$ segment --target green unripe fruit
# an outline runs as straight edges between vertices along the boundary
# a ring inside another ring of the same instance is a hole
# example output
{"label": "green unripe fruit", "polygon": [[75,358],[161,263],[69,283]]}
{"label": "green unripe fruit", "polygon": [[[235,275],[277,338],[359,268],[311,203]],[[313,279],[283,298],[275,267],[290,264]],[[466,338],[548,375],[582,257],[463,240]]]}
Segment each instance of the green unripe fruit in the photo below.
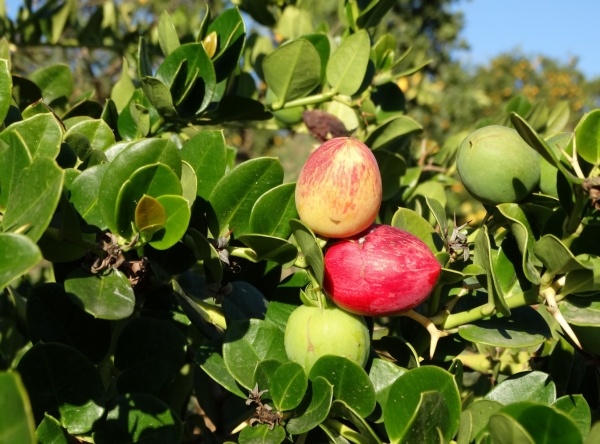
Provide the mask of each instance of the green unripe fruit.
{"label": "green unripe fruit", "polygon": [[300,306],[289,316],[285,333],[285,349],[289,359],[302,365],[308,374],[316,361],[324,355],[334,355],[344,357],[364,367],[368,358],[370,346],[370,338],[368,329],[364,320],[361,316],[354,315],[336,307],[327,308],[322,310],[318,307]]}
{"label": "green unripe fruit", "polygon": [[517,203],[530,194],[540,179],[540,163],[538,155],[519,135],[515,130],[507,127],[494,125],[481,128],[471,133],[462,143],[458,151],[456,163],[459,174],[465,187],[470,194],[484,204],[495,205],[503,203]]}

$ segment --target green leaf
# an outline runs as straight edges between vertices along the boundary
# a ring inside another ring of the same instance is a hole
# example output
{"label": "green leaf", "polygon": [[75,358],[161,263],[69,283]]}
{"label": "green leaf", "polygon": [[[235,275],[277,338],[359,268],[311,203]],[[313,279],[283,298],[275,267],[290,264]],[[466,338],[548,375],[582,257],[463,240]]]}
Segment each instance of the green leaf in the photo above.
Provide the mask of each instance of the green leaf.
{"label": "green leaf", "polygon": [[381,0],[376,1],[371,1],[370,5],[372,5],[372,7],[362,11],[356,21],[357,27],[364,29],[371,27],[377,26],[383,18],[396,3],[395,0]]}
{"label": "green leaf", "polygon": [[307,262],[310,266],[315,277],[320,286],[322,285],[324,274],[324,258],[323,253],[312,230],[299,220],[293,219],[289,221],[289,223],[295,240],[298,244]]}
{"label": "green leaf", "polygon": [[70,436],[65,429],[61,427],[60,422],[48,414],[47,413],[35,432],[38,439],[39,444],[70,444],[71,440]]}
{"label": "green leaf", "polygon": [[287,431],[294,435],[299,435],[308,432],[318,425],[326,419],[332,404],[333,392],[334,388],[326,378],[319,376],[312,380],[311,389],[310,405],[301,405],[297,412],[299,411],[300,415],[289,420],[286,426]]}
{"label": "green leaf", "polygon": [[255,203],[262,194],[274,187],[281,184],[283,180],[283,169],[278,159],[269,157],[262,157],[247,161],[239,165],[223,177],[215,186],[208,199],[215,213],[220,233],[227,225],[231,229],[235,228],[236,236],[250,232],[250,214]]}
{"label": "green leaf", "polygon": [[276,29],[277,33],[285,39],[293,39],[313,32],[311,13],[307,10],[293,5],[287,5],[283,12],[279,18]]}
{"label": "green leaf", "polygon": [[[116,233],[127,239],[133,237],[132,227],[132,223],[135,219],[136,210],[144,195],[156,198],[166,195],[171,195],[180,196],[182,191],[180,179],[170,167],[160,162],[139,168],[125,181],[118,194],[115,211],[115,224],[118,229]],[[161,222],[164,225],[166,221]]]}
{"label": "green leaf", "polygon": [[114,102],[119,113],[127,106],[135,91],[135,87],[129,75],[127,58],[123,57],[122,60],[122,72],[119,80],[112,89],[111,94],[111,98]]}
{"label": "green leaf", "polygon": [[12,443],[35,444],[35,426],[32,413],[32,408],[26,391],[20,376],[15,372],[0,372],[0,409],[3,413],[0,416],[0,442],[7,443]]}
{"label": "green leaf", "polygon": [[0,291],[9,285],[13,280],[26,273],[35,266],[43,259],[40,251],[36,244],[28,237],[20,234],[4,233],[0,233]]}
{"label": "green leaf", "polygon": [[133,443],[148,443],[152,442],[175,443],[180,442],[183,432],[183,425],[175,412],[159,398],[143,393],[132,393],[115,397],[107,404],[107,414],[94,430],[93,439],[96,444]]}
{"label": "green leaf", "polygon": [[470,411],[466,410],[461,413],[460,420],[460,424],[458,434],[456,440],[456,444],[468,444],[471,442],[472,430],[472,415]]}
{"label": "green leaf", "polygon": [[86,136],[89,141],[92,148],[102,151],[106,151],[111,146],[115,143],[115,137],[113,131],[103,119],[96,119],[84,121],[73,126],[69,130],[69,132],[78,132]]}
{"label": "green leaf", "polygon": [[133,312],[135,301],[133,290],[126,276],[118,270],[112,270],[108,275],[95,275],[80,268],[69,273],[64,284],[66,293],[76,305],[97,318],[112,320],[124,319],[130,316]]}
{"label": "green leaf", "polygon": [[73,91],[74,82],[70,67],[67,65],[57,64],[39,68],[28,76],[30,80],[34,82],[40,89],[43,96],[44,102],[50,105],[54,100],[63,97],[69,99]]}
{"label": "green leaf", "polygon": [[391,152],[398,152],[400,147],[404,145],[404,141],[407,136],[421,132],[423,128],[413,119],[407,116],[399,116],[394,119],[380,126],[368,136],[365,144],[373,150],[385,149]]}
{"label": "green leaf", "polygon": [[566,395],[556,400],[556,402],[551,406],[566,413],[576,424],[584,440],[590,432],[591,420],[591,414],[589,405],[582,394],[574,394],[572,395]]}
{"label": "green leaf", "polygon": [[159,44],[163,53],[165,57],[167,56],[180,46],[180,44],[178,36],[172,21],[169,14],[164,10],[160,17],[158,24],[158,36]]}
{"label": "green leaf", "polygon": [[308,381],[303,367],[295,362],[287,362],[280,366],[275,372],[269,386],[270,394],[276,407],[280,411],[286,411],[295,409],[301,402],[304,396],[308,386]]}
{"label": "green leaf", "polygon": [[4,210],[8,202],[11,191],[14,187],[23,170],[31,164],[32,160],[28,149],[21,135],[17,132],[11,134],[9,143],[0,142],[0,209]]}
{"label": "green leaf", "polygon": [[207,30],[207,36],[213,32],[217,33],[218,52],[213,56],[213,60],[217,82],[220,82],[228,77],[237,66],[244,49],[246,31],[244,22],[238,8],[230,8],[223,11],[209,26]]}
{"label": "green leaf", "polygon": [[209,341],[203,344],[199,347],[196,355],[195,360],[206,373],[209,376],[227,390],[243,399],[247,399],[247,394],[243,392],[224,362],[222,350],[223,343],[221,339]]}
{"label": "green leaf", "polygon": [[[391,225],[406,231],[414,235],[424,242],[430,249],[433,253],[437,253],[440,249],[443,243],[439,235],[429,223],[415,212],[407,208],[399,208],[395,213],[392,219]],[[438,244],[440,248],[437,247]]]}
{"label": "green leaf", "polygon": [[270,387],[274,375],[277,369],[283,365],[281,362],[271,359],[261,361],[258,365],[257,365],[253,376],[253,380],[254,386],[258,385],[259,391],[267,390],[262,394],[262,399],[270,400],[272,401],[273,396],[271,391],[267,389]]}
{"label": "green leaf", "polygon": [[159,162],[165,164],[174,171],[177,177],[181,177],[181,160],[178,149],[170,140],[162,139],[147,139],[130,144],[112,160],[102,179],[98,202],[104,221],[112,232],[117,233],[119,228],[116,222],[116,207],[118,196],[122,186],[132,175],[135,171],[142,167]]}
{"label": "green leaf", "polygon": [[62,129],[59,123],[53,114],[48,113],[46,114],[38,114],[25,120],[14,123],[0,133],[0,139],[9,144],[11,143],[10,134],[16,132],[20,135],[32,158],[44,156],[52,158],[56,158],[60,150],[60,146],[63,136]]}
{"label": "green leaf", "polygon": [[388,152],[384,150],[378,150],[373,153],[377,161],[382,179],[382,185],[383,191],[382,200],[387,200],[392,198],[399,192],[401,179],[406,170],[406,164],[404,159],[398,154]]}
{"label": "green leaf", "polygon": [[546,125],[545,134],[550,135],[563,131],[569,120],[570,114],[570,107],[569,102],[565,100],[562,100],[555,103],[555,105],[551,108]]}
{"label": "green leaf", "polygon": [[549,146],[522,117],[511,111],[510,116],[511,121],[519,134],[523,139],[528,144],[535,150],[548,162],[553,166],[559,169],[572,184],[580,184],[584,181],[574,175],[563,165]]}
{"label": "green leaf", "polygon": [[322,377],[328,380],[334,387],[333,393],[335,398],[345,402],[361,416],[365,418],[374,410],[376,401],[374,388],[366,372],[357,364],[344,357],[330,355],[326,355],[318,359],[312,367],[309,375],[309,379],[314,382],[317,377]]}
{"label": "green leaf", "polygon": [[440,440],[440,434],[449,428],[450,424],[450,416],[446,402],[440,392],[433,390],[420,393],[420,400],[412,416],[404,434],[400,436],[394,436],[394,432],[388,432],[392,443],[407,442],[435,442]]}
{"label": "green leaf", "polygon": [[[391,362],[385,361],[382,359],[377,358],[373,359],[369,373],[370,378],[375,390],[376,400],[384,411],[392,384],[396,381],[398,377],[409,371]],[[383,420],[383,413],[381,418]]]}
{"label": "green leaf", "polygon": [[491,434],[494,438],[494,444],[534,444],[536,443],[522,425],[518,423],[515,419],[507,415],[501,413],[491,416],[489,423],[489,429]]}
{"label": "green leaf", "polygon": [[500,292],[500,285],[498,284],[493,264],[493,259],[487,225],[483,225],[479,230],[475,239],[475,250],[474,263],[486,270],[486,274],[488,299],[488,304],[492,305],[503,315],[508,317],[512,314],[506,303],[504,296]]}
{"label": "green leaf", "polygon": [[384,411],[385,417],[384,423],[389,436],[393,439],[398,439],[408,433],[412,418],[422,401],[421,393],[435,391],[439,392],[446,404],[449,417],[441,431],[444,440],[449,440],[457,433],[459,426],[459,419],[461,411],[461,401],[460,394],[453,375],[440,368],[431,366],[415,368],[401,375],[392,385]]}
{"label": "green leaf", "polygon": [[27,309],[26,313],[27,327],[32,343],[43,342],[58,342],[72,347],[80,351],[93,362],[100,362],[107,352],[111,341],[111,329],[109,321],[96,319],[76,306],[67,295],[62,284],[52,283],[35,285],[30,291],[27,300]]}
{"label": "green leaf", "polygon": [[350,96],[357,92],[361,85],[365,76],[369,59],[370,51],[370,38],[366,31],[362,30],[346,38],[338,48],[332,55],[327,65],[326,75],[328,82],[335,92],[341,94]]}
{"label": "green leaf", "polygon": [[426,196],[426,201],[427,205],[434,217],[439,227],[441,233],[445,233],[449,229],[447,220],[444,206],[437,200]]}
{"label": "green leaf", "polygon": [[186,232],[191,242],[191,247],[197,259],[203,261],[205,266],[210,272],[215,282],[220,283],[223,275],[222,263],[218,253],[215,248],[202,233],[192,228],[191,228]]}
{"label": "green leaf", "polygon": [[185,81],[185,85],[195,85],[189,90],[188,97],[191,92],[197,92],[203,96],[200,98],[194,94],[191,113],[196,114],[202,112],[207,108],[216,89],[216,79],[214,67],[202,44],[198,43],[188,43],[180,46],[167,56],[156,72],[156,77],[170,88],[174,82],[180,66],[183,60],[187,60],[187,75]]}
{"label": "green leaf", "polygon": [[575,270],[580,270],[591,269],[592,266],[576,258],[571,252],[568,247],[563,244],[557,237],[549,234],[544,236],[535,244],[534,253],[547,269],[546,273],[554,275],[566,273]]}
{"label": "green leaf", "polygon": [[180,151],[182,160],[188,162],[192,167],[196,175],[197,181],[197,195],[207,200],[215,186],[225,173],[227,161],[227,152],[225,139],[222,130],[217,131],[213,130],[206,130],[198,133],[183,145]]}
{"label": "green leaf", "polygon": [[6,60],[0,60],[0,122],[4,121],[10,108],[12,96],[12,78],[10,74],[9,62]]}
{"label": "green leaf", "polygon": [[232,292],[226,295],[222,303],[223,310],[228,320],[245,320],[253,318],[258,319],[264,319],[268,304],[268,302],[260,292],[252,285],[244,281],[236,281],[232,283]]}
{"label": "green leaf", "polygon": [[527,279],[531,282],[536,285],[540,283],[540,276],[536,266],[541,267],[542,263],[538,260],[534,254],[535,238],[528,220],[522,208],[517,204],[506,203],[496,206],[499,212],[505,220],[510,230],[517,241],[518,246],[523,258],[522,267]]}
{"label": "green leaf", "polygon": [[570,296],[570,297],[561,301],[560,308],[561,311],[568,322],[576,325],[597,327],[600,320],[600,298],[596,296],[581,298]]}
{"label": "green leaf", "polygon": [[295,183],[287,183],[275,187],[267,191],[257,200],[252,209],[250,217],[250,232],[257,233],[286,239],[290,236],[291,232],[289,221],[298,217],[295,202]]}
{"label": "green leaf", "polygon": [[260,424],[256,427],[248,426],[242,429],[239,436],[238,441],[241,444],[278,444],[284,441],[286,437],[285,429],[280,426],[275,426],[272,431],[268,424]]}
{"label": "green leaf", "polygon": [[185,363],[187,340],[183,333],[171,322],[147,317],[135,319],[128,323],[119,336],[114,356],[114,363],[119,372],[116,384],[120,393],[143,393],[156,394],[164,384],[174,377]]}
{"label": "green leaf", "polygon": [[548,374],[538,371],[531,371],[527,372],[520,372],[506,379],[491,390],[484,398],[490,400],[506,405],[523,401],[529,401],[538,402],[549,405],[553,404],[556,400],[556,390],[555,385],[551,378]]}
{"label": "green leaf", "polygon": [[548,442],[566,442],[573,443],[582,442],[582,437],[575,423],[565,414],[558,410],[545,405],[538,404],[534,402],[525,401],[512,404],[503,408],[495,415],[490,419],[490,429],[494,437],[494,429],[492,421],[499,415],[506,415],[516,420],[531,437],[533,442],[537,443]]}
{"label": "green leaf", "polygon": [[187,200],[180,196],[172,195],[162,195],[155,200],[165,209],[167,217],[163,228],[158,231],[154,234],[150,245],[157,250],[165,250],[175,245],[178,241],[182,239],[188,227],[190,219],[191,213]]}
{"label": "green leaf", "polygon": [[17,369],[30,396],[31,406],[37,423],[43,421],[45,412],[57,418],[70,434],[80,434],[90,431],[95,423],[104,413],[105,394],[103,384],[97,369],[82,353],[66,345],[55,343],[38,343],[32,347],[23,355],[18,364]]}
{"label": "green leaf", "polygon": [[142,88],[146,96],[159,113],[159,114],[167,119],[173,119],[178,117],[174,105],[170,90],[161,80],[151,77],[146,77],[141,80]]}
{"label": "green leaf", "polygon": [[298,39],[283,45],[273,52],[265,57],[262,63],[262,67],[267,85],[278,98],[273,104],[274,109],[281,108],[285,103],[297,98],[303,97],[320,84],[320,58],[316,49],[308,40]]}
{"label": "green leaf", "polygon": [[70,200],[79,214],[88,224],[97,226],[102,231],[108,227],[104,221],[100,206],[98,201],[102,179],[108,167],[108,164],[100,164],[86,169],[73,180],[70,189]]}
{"label": "green leaf", "polygon": [[283,363],[288,361],[284,346],[284,340],[283,333],[274,325],[258,319],[252,319],[245,321],[234,322],[227,327],[223,348],[223,359],[229,371],[242,386],[250,390],[252,389],[254,369],[259,362],[266,359],[274,359]]}
{"label": "green leaf", "polygon": [[585,440],[585,444],[596,444],[600,443],[600,422],[596,422],[591,429],[589,434],[587,438]]}
{"label": "green leaf", "polygon": [[144,233],[150,239],[154,233],[164,227],[167,217],[164,207],[155,199],[147,195],[144,195],[137,204],[135,211],[135,224],[139,231]]}
{"label": "green leaf", "polygon": [[321,64],[320,83],[322,83],[325,78],[326,74],[326,68],[329,60],[330,54],[331,49],[329,39],[325,34],[316,33],[314,34],[303,35],[302,38],[309,41],[315,48],[320,58]]}
{"label": "green leaf", "polygon": [[40,157],[33,160],[30,166],[22,171],[9,197],[2,225],[3,231],[16,230],[26,225],[26,235],[36,243],[49,225],[59,201],[62,190],[64,177],[64,171],[57,165],[55,161],[47,157]]}
{"label": "green leaf", "polygon": [[182,173],[181,177],[182,195],[188,202],[188,206],[192,207],[196,199],[197,193],[197,184],[198,180],[193,168],[188,162],[182,160]]}
{"label": "green leaf", "polygon": [[503,405],[494,401],[483,399],[478,399],[468,406],[468,411],[471,415],[472,425],[471,434],[468,443],[477,438],[478,438],[487,427],[489,422],[490,417],[503,407]]}
{"label": "green leaf", "polygon": [[533,308],[526,306],[511,310],[511,317],[503,317],[495,316],[490,319],[482,320],[471,324],[459,326],[458,332],[461,337],[469,341],[496,347],[522,348],[535,346],[543,343],[546,339],[551,338],[551,332],[544,318]]}
{"label": "green leaf", "polygon": [[594,110],[582,117],[575,130],[575,137],[577,152],[584,160],[594,165],[600,165],[600,138],[599,134],[600,128],[600,110]]}
{"label": "green leaf", "polygon": [[255,234],[251,234],[249,235],[243,235],[238,237],[238,240],[254,250],[256,254],[256,261],[268,260],[283,265],[289,264],[294,262],[298,254],[298,250],[292,243],[280,238],[270,236]]}

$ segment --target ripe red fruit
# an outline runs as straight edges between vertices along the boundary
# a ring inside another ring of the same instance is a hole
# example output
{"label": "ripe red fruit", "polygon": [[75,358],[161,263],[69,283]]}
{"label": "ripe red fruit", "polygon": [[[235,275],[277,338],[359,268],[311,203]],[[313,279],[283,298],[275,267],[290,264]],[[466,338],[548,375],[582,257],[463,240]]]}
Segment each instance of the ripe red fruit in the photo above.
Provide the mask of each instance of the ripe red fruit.
{"label": "ripe red fruit", "polygon": [[353,237],[337,241],[328,248],[325,255],[324,291],[338,306],[356,314],[372,316],[387,316],[411,310],[425,300],[433,289],[441,271],[441,266],[429,248],[417,237],[403,230],[391,226],[374,224],[367,230]]}
{"label": "ripe red fruit", "polygon": [[376,159],[368,147],[356,139],[345,137],[339,137],[327,141],[311,154],[301,171],[297,184],[295,194],[296,207],[301,220],[316,233],[326,237],[345,238],[363,231],[375,220],[381,203],[382,193],[382,182]]}

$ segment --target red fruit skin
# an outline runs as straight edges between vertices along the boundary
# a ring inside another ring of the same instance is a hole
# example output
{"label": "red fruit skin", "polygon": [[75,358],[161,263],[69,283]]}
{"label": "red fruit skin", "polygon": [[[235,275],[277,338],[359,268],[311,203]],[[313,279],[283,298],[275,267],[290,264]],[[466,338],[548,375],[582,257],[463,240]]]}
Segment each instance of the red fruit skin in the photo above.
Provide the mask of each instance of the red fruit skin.
{"label": "red fruit skin", "polygon": [[356,314],[378,317],[398,314],[412,309],[424,301],[432,291],[441,271],[441,266],[429,248],[417,237],[403,230],[391,226],[374,224],[363,232],[350,238],[337,241],[328,248],[325,255],[324,291],[339,307]]}
{"label": "red fruit skin", "polygon": [[311,154],[302,169],[297,182],[295,194],[295,202],[300,219],[317,234],[327,237],[338,238],[345,238],[361,232],[370,226],[374,221],[380,208],[382,196],[382,183],[377,161],[369,148],[357,139],[346,137],[338,137],[325,142]]}

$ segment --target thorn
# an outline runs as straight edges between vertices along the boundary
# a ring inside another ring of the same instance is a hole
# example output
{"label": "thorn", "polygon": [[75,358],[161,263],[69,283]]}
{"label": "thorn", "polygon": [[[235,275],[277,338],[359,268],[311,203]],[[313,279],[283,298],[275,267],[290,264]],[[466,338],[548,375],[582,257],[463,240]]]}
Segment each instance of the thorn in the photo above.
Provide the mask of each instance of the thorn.
{"label": "thorn", "polygon": [[579,349],[583,349],[577,337],[571,327],[566,320],[560,311],[557,305],[555,297],[555,290],[552,288],[549,289],[553,291],[546,291],[545,293],[547,306],[546,309],[559,324],[563,330],[579,348]]}
{"label": "thorn", "polygon": [[428,318],[412,310],[405,312],[400,314],[400,316],[406,316],[414,320],[426,328],[429,333],[431,337],[430,346],[430,359],[432,359],[438,342],[441,337],[444,337],[450,334],[446,331],[442,331],[438,330],[434,323]]}

